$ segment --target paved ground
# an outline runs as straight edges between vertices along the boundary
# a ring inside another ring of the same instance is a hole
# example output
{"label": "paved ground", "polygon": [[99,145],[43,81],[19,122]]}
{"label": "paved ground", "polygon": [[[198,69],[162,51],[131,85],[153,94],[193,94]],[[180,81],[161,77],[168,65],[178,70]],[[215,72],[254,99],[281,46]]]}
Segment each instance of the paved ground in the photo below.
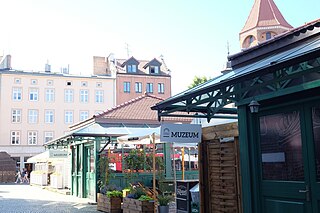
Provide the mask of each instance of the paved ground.
{"label": "paved ground", "polygon": [[73,196],[60,194],[55,192],[48,191],[39,187],[22,184],[16,184],[0,184],[0,212],[7,213],[69,213],[74,212],[85,213],[100,212],[96,210],[96,205],[88,205],[89,200],[85,199],[77,198]]}

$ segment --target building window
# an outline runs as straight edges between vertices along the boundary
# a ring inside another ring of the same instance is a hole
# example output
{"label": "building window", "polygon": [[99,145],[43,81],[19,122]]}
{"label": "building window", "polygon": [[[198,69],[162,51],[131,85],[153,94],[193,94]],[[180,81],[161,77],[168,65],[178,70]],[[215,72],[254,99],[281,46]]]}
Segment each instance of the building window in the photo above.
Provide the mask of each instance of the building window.
{"label": "building window", "polygon": [[80,90],[80,102],[83,103],[88,103],[88,94],[89,94],[88,90]]}
{"label": "building window", "polygon": [[249,37],[249,44],[251,44],[254,40],[254,38],[251,34]]}
{"label": "building window", "polygon": [[19,78],[15,78],[14,81],[15,84],[21,84],[21,79]]}
{"label": "building window", "polygon": [[52,140],[53,140],[53,132],[44,132],[44,142],[46,143]]}
{"label": "building window", "polygon": [[150,73],[153,74],[158,74],[159,72],[159,66],[150,66]]}
{"label": "building window", "polygon": [[142,83],[140,82],[136,82],[135,85],[135,92],[138,93],[142,93]]}
{"label": "building window", "polygon": [[35,88],[31,88],[29,91],[29,100],[32,101],[38,101],[38,89]]}
{"label": "building window", "polygon": [[158,93],[160,94],[164,94],[164,84],[162,83],[158,83]]}
{"label": "building window", "polygon": [[66,84],[67,86],[71,86],[72,84],[72,82],[71,81],[67,81]]}
{"label": "building window", "polygon": [[64,98],[66,103],[67,101],[68,103],[73,102],[73,95],[74,93],[72,89],[66,89],[65,92],[65,98]]}
{"label": "building window", "polygon": [[13,87],[12,94],[12,100],[17,101],[21,101],[22,99],[22,89],[18,87]]}
{"label": "building window", "polygon": [[146,88],[146,92],[149,93],[153,93],[153,83],[147,83]]}
{"label": "building window", "polygon": [[72,124],[73,122],[73,112],[71,111],[65,111],[65,123],[68,124]]}
{"label": "building window", "polygon": [[49,86],[53,86],[53,80],[47,80],[47,85]]}
{"label": "building window", "polygon": [[31,110],[28,110],[28,123],[38,123],[38,110],[33,109],[29,109]]}
{"label": "building window", "polygon": [[54,89],[46,89],[45,94],[45,98],[46,102],[54,102]]}
{"label": "building window", "polygon": [[101,82],[97,82],[96,85],[96,87],[102,87],[102,83]]}
{"label": "building window", "polygon": [[12,123],[20,123],[21,121],[21,109],[13,109],[12,112]]}
{"label": "building window", "polygon": [[11,144],[14,145],[19,145],[20,143],[20,131],[11,131]]}
{"label": "building window", "polygon": [[96,90],[95,95],[95,102],[98,103],[103,103],[104,96],[104,92],[101,90]]}
{"label": "building window", "polygon": [[271,32],[266,32],[266,40],[271,39]]}
{"label": "building window", "polygon": [[88,119],[89,115],[89,112],[87,111],[80,111],[80,121],[82,121]]}
{"label": "building window", "polygon": [[49,123],[50,124],[54,122],[54,111],[52,110],[45,110],[45,123]]}
{"label": "building window", "polygon": [[124,82],[124,93],[130,93],[130,82]]}
{"label": "building window", "polygon": [[28,131],[28,145],[36,145],[37,143],[37,132],[35,131]]}
{"label": "building window", "polygon": [[99,115],[103,113],[103,111],[95,111],[95,115]]}
{"label": "building window", "polygon": [[87,87],[87,83],[88,84],[86,81],[82,81],[84,82],[81,82],[81,86],[83,87]]}
{"label": "building window", "polygon": [[127,72],[130,73],[135,73],[137,70],[137,66],[135,65],[127,65]]}
{"label": "building window", "polygon": [[37,84],[37,80],[35,79],[31,79],[31,83],[32,85],[36,85]]}

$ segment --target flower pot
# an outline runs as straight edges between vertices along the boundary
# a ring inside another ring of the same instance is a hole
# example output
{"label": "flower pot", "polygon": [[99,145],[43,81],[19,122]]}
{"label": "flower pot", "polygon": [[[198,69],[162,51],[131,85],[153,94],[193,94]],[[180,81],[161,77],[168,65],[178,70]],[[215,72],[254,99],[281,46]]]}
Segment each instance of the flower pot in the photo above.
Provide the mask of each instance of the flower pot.
{"label": "flower pot", "polygon": [[123,213],[139,212],[144,213],[152,213],[154,209],[154,202],[148,201],[140,201],[136,199],[128,198],[124,198],[123,201]]}
{"label": "flower pot", "polygon": [[113,197],[109,198],[105,195],[100,193],[98,193],[97,200],[97,210],[105,212],[114,213],[121,213],[121,198],[119,197]]}
{"label": "flower pot", "polygon": [[158,213],[169,213],[169,206],[158,206]]}

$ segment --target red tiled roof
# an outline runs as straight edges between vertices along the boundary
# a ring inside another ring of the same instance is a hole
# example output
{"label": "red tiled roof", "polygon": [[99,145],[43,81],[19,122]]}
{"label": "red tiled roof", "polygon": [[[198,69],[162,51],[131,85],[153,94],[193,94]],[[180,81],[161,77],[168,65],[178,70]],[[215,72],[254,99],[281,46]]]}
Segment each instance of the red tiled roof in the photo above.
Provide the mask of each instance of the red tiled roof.
{"label": "red tiled roof", "polygon": [[[157,111],[151,109],[151,107],[164,100],[163,98],[160,98],[147,93],[143,95],[124,103],[107,110],[100,114],[95,116],[95,118],[99,118],[115,120],[133,120],[137,121],[138,120],[145,121],[149,120],[150,121],[158,121],[158,116]],[[191,118],[183,118],[169,117],[163,120],[169,121],[180,122],[191,122]]]}
{"label": "red tiled roof", "polygon": [[240,33],[250,30],[257,27],[276,26],[280,26],[285,27],[290,29],[292,27],[284,18],[276,5],[273,0],[255,0],[255,2],[252,8],[244,27],[243,28]]}

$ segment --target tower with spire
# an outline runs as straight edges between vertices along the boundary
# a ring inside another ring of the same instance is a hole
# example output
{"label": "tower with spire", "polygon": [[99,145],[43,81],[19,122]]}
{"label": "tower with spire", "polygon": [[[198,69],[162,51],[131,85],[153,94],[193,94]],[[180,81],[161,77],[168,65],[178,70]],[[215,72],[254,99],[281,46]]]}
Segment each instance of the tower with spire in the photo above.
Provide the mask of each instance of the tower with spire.
{"label": "tower with spire", "polygon": [[283,33],[293,28],[284,18],[276,5],[273,0],[255,0],[254,4],[243,28],[239,34],[240,43],[242,50],[256,45],[260,42],[262,42],[271,38],[276,35]]}

